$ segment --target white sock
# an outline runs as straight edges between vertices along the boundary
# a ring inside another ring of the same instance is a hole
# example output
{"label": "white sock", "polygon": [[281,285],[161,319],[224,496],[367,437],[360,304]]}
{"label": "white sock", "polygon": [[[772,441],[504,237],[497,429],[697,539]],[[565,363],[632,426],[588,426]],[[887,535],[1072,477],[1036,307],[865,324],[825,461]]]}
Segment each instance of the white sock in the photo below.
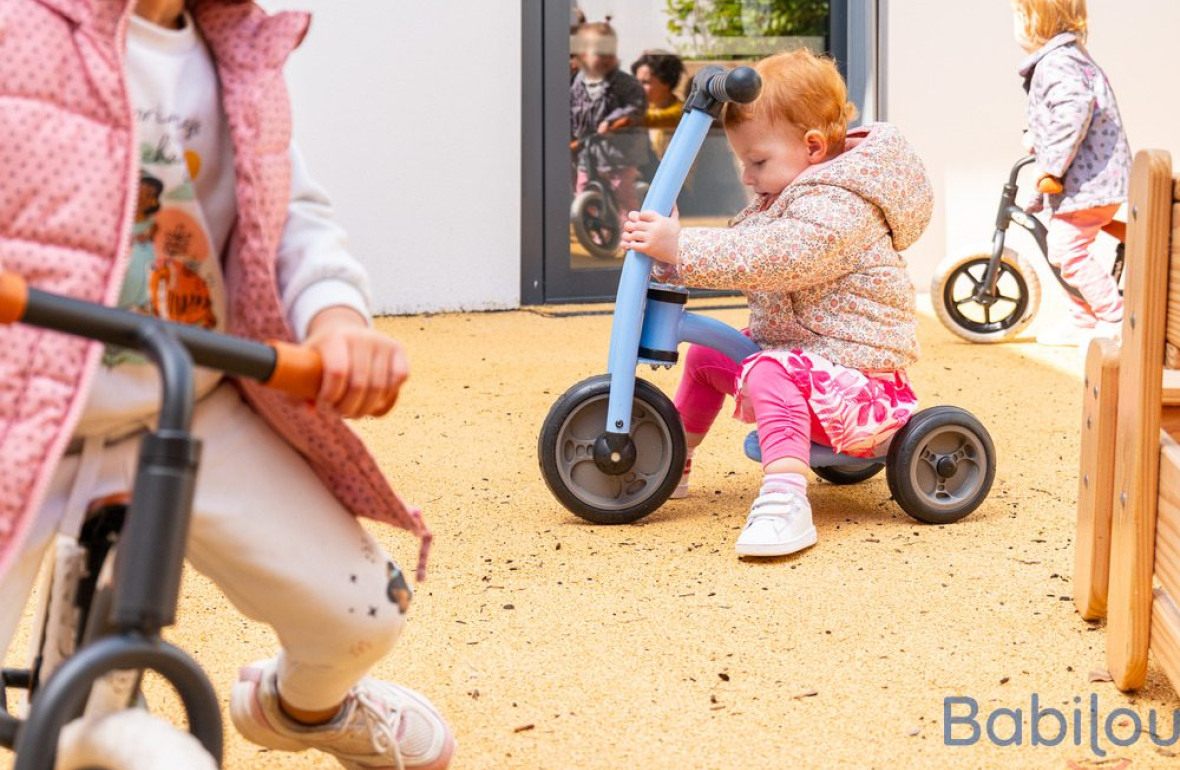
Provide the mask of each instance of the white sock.
{"label": "white sock", "polygon": [[795,473],[768,473],[764,475],[759,495],[794,491],[806,497],[808,481],[804,474]]}

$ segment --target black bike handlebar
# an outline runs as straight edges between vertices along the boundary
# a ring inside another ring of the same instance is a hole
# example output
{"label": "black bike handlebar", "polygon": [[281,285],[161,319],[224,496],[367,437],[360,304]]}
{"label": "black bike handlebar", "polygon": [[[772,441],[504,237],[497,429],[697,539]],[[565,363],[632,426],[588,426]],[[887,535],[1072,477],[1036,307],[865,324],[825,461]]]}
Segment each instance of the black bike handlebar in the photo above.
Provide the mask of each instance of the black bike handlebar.
{"label": "black bike handlebar", "polygon": [[1028,165],[1035,163],[1036,160],[1035,155],[1030,154],[1021,157],[1014,165],[1010,173],[1009,184],[1016,185],[1019,174]]}
{"label": "black bike handlebar", "polygon": [[29,287],[21,276],[8,272],[0,272],[0,324],[22,323],[132,349],[143,349],[146,338],[162,329],[174,337],[189,351],[194,363],[236,376],[251,378],[302,399],[315,399],[322,379],[322,362],[317,350],[277,341],[264,344],[187,325],[174,323],[42,291]]}
{"label": "black bike handlebar", "polygon": [[750,103],[759,96],[761,88],[761,78],[754,69],[744,66],[735,68],[728,71],[716,66],[710,66],[701,70],[694,79],[694,83],[718,102]]}

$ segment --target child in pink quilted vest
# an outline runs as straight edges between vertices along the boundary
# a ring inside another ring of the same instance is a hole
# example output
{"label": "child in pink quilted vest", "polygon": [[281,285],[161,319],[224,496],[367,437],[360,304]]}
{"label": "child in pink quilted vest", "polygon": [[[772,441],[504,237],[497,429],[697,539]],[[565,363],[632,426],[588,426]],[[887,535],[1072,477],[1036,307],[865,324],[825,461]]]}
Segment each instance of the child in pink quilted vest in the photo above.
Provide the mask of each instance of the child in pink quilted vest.
{"label": "child in pink quilted vest", "polygon": [[[365,676],[392,648],[403,627],[409,592],[404,576],[354,514],[385,518],[429,538],[421,520],[389,489],[370,456],[339,418],[384,414],[393,407],[409,369],[402,346],[371,328],[366,273],[349,253],[326,196],[310,178],[290,137],[290,114],[281,78],[282,63],[307,30],[304,14],[267,15],[252,3],[232,0],[145,0],[113,0],[5,0],[0,10],[0,102],[6,105],[0,119],[0,266],[23,274],[33,285],[177,321],[250,336],[301,340],[321,353],[326,368],[317,412],[206,370],[196,372],[194,431],[205,442],[187,555],[245,615],[272,626],[281,648],[277,657],[244,667],[232,691],[231,719],[249,741],[280,751],[323,750],[348,768],[445,768],[455,743],[438,710],[413,690]],[[134,471],[139,434],[154,421],[159,390],[154,370],[139,356],[17,326],[0,331],[0,452],[5,502],[0,508],[0,649],[6,647],[46,547],[59,530],[70,535],[89,500],[128,489]]]}
{"label": "child in pink quilted vest", "polygon": [[757,424],[765,475],[737,544],[737,553],[747,556],[779,556],[805,549],[818,540],[806,492],[810,445],[814,440],[851,456],[874,457],[916,409],[916,398],[904,371],[918,356],[914,292],[899,251],[916,242],[931,218],[933,195],[921,161],[895,127],[879,123],[848,132],[846,123],[855,113],[834,63],[804,50],[771,56],[756,65],[764,83],[760,97],[749,105],[728,104],[723,119],[730,143],[743,168],[743,182],[755,192],[755,201],[736,217],[731,228],[681,228],[677,216],[630,212],[623,243],[657,260],[656,278],[683,285],[744,291],[751,307],[749,334],[764,350],[739,366],[717,351],[694,345],[688,349],[685,373],[675,398],[686,431],[690,458],[676,496],[687,494],[692,455],[721,410],[726,394],[737,397],[739,415]]}

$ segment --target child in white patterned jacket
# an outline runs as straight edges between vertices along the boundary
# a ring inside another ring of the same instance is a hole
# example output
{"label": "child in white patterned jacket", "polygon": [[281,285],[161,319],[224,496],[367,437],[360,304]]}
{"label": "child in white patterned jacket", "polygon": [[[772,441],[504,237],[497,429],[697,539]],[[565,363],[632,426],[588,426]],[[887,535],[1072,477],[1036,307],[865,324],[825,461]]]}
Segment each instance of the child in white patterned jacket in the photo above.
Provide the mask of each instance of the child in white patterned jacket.
{"label": "child in white patterned jacket", "polygon": [[1056,345],[1082,344],[1093,332],[1117,334],[1117,324],[1122,321],[1123,303],[1111,273],[1089,250],[1101,229],[1112,220],[1126,196],[1132,158],[1115,97],[1106,76],[1086,51],[1087,13],[1085,0],[1013,0],[1016,40],[1029,55],[1019,69],[1028,95],[1027,114],[1030,141],[1043,179],[1051,179],[1061,191],[1047,196],[1037,195],[1028,207],[1031,214],[1043,209],[1046,199],[1053,214],[1048,230],[1048,259],[1061,270],[1062,278],[1081,293],[1081,299],[1070,297],[1071,322],[1057,328],[1046,329],[1038,335],[1038,343]]}

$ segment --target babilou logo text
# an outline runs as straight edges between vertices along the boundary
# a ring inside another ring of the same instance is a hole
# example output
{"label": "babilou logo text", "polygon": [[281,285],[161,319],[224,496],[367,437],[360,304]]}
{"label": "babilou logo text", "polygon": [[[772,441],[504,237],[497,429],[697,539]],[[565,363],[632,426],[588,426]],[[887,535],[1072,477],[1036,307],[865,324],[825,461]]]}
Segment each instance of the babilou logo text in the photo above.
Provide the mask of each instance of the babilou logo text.
{"label": "babilou logo text", "polygon": [[1146,717],[1131,709],[1122,706],[1105,714],[1101,713],[1097,694],[1091,694],[1086,702],[1079,695],[1073,698],[1074,708],[1058,708],[1044,705],[1039,695],[1033,692],[1027,711],[1023,708],[997,708],[985,715],[980,713],[979,703],[973,698],[964,696],[944,697],[943,718],[943,734],[945,746],[973,746],[983,739],[997,746],[1056,746],[1068,741],[1075,746],[1087,745],[1096,757],[1106,757],[1106,746],[1129,747],[1146,737],[1157,746],[1166,747],[1176,744],[1180,738],[1180,708],[1162,717],[1152,708]]}

